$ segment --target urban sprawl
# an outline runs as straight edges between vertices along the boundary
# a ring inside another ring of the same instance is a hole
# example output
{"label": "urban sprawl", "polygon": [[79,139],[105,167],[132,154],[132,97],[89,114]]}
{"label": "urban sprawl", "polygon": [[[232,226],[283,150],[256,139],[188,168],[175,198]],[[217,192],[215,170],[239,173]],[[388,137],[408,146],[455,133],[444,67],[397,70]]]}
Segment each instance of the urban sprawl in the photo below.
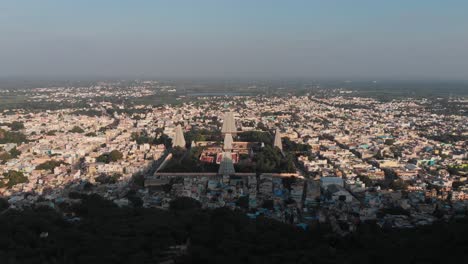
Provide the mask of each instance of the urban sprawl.
{"label": "urban sprawl", "polygon": [[[33,90],[31,101],[65,102],[99,95],[100,100],[86,107],[33,111],[21,108],[4,110],[0,115],[0,195],[9,201],[10,207],[18,209],[40,205],[59,209],[79,201],[79,193],[97,194],[121,206],[169,208],[174,200],[194,199],[204,208],[227,207],[244,211],[250,218],[267,217],[306,228],[316,223],[329,223],[336,233],[345,234],[353,231],[362,221],[376,221],[381,227],[408,228],[461,217],[468,208],[467,115],[433,113],[428,109],[426,99],[398,99],[382,102],[371,98],[353,97],[350,91],[342,91],[326,98],[314,94],[274,96],[270,95],[196,97],[191,101],[183,100],[179,103],[154,106],[145,104],[133,105],[106,100],[106,96],[140,97],[152,95],[153,91],[142,86],[119,90],[115,93],[103,89],[40,88]],[[177,93],[175,88],[163,87],[165,93]],[[73,221],[81,220],[64,212],[64,216]]]}

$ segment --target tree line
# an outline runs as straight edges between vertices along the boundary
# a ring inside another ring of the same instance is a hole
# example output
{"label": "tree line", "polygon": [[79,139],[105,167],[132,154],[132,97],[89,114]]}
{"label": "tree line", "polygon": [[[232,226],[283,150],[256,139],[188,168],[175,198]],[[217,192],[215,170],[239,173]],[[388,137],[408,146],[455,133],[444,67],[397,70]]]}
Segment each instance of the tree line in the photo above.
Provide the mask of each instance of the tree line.
{"label": "tree line", "polygon": [[[244,213],[225,208],[211,209],[200,209],[200,203],[189,198],[181,198],[172,202],[169,210],[142,208],[138,205],[119,207],[112,202],[95,195],[86,195],[73,193],[73,199],[80,202],[58,204],[58,211],[47,207],[38,206],[22,211],[7,209],[8,203],[0,198],[0,210],[4,211],[0,216],[0,262],[9,263],[158,263],[172,259],[176,263],[365,263],[463,263],[467,260],[466,249],[468,242],[468,220],[464,219],[448,222],[440,222],[430,226],[402,230],[382,229],[371,223],[361,224],[356,233],[343,237],[335,236],[326,224],[317,224],[304,229],[260,216],[254,220],[248,218]],[[174,245],[187,245],[186,250],[175,250]],[[63,218],[63,213],[71,216]]]}

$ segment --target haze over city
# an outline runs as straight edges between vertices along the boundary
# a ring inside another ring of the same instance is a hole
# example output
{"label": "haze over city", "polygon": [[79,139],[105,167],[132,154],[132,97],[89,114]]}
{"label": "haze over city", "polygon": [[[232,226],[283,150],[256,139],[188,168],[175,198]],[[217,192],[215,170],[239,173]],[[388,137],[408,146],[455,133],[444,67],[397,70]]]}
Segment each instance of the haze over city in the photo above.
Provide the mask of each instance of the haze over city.
{"label": "haze over city", "polygon": [[468,27],[468,2],[459,0],[437,1],[370,1],[314,1],[302,0],[280,1],[245,1],[151,1],[147,0],[129,1],[68,1],[50,0],[38,1],[26,0],[22,1],[1,1],[0,6],[0,77],[108,77],[227,78],[277,79],[282,78],[313,78],[435,80],[466,80],[468,75],[468,35],[465,31]]}

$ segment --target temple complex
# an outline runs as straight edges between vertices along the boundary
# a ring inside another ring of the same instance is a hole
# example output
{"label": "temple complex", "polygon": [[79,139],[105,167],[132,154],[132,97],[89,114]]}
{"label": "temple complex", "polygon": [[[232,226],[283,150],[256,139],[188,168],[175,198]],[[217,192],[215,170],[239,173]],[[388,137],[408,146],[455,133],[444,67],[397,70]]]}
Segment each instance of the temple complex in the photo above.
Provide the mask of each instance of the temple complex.
{"label": "temple complex", "polygon": [[[246,177],[258,175],[267,175],[280,177],[299,176],[296,172],[292,173],[270,172],[259,171],[255,168],[256,156],[260,152],[265,148],[264,142],[254,142],[236,141],[236,139],[241,138],[241,130],[237,127],[233,112],[229,111],[225,113],[219,136],[223,137],[223,141],[197,141],[193,140],[190,145],[190,148],[186,149],[186,142],[181,125],[177,125],[173,139],[173,146],[184,149],[184,153],[178,153],[179,156],[169,155],[156,172],[153,177],[147,177],[147,185],[154,185],[155,181],[152,180],[162,177],[178,176],[187,177],[202,176],[237,177],[239,176]],[[274,135],[274,140],[269,144],[275,149],[283,150],[280,130],[277,128]],[[171,163],[178,165],[168,169],[166,165]],[[179,168],[184,166],[184,170]],[[236,172],[236,168],[241,169]]]}

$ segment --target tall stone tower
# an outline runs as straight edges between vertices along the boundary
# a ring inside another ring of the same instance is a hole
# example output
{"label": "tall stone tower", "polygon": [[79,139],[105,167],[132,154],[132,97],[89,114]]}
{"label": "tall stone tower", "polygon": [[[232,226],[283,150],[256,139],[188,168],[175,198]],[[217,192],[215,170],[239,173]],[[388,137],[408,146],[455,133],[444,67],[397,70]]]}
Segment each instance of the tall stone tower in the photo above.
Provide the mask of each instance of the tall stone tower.
{"label": "tall stone tower", "polygon": [[281,151],[283,150],[282,147],[281,134],[279,128],[276,128],[274,142],[274,147],[278,147]]}
{"label": "tall stone tower", "polygon": [[230,111],[228,112],[226,112],[224,116],[222,128],[221,132],[224,134],[231,133],[229,134],[233,134],[237,133],[237,129],[235,123],[234,114]]}
{"label": "tall stone tower", "polygon": [[235,173],[235,171],[232,158],[232,153],[229,151],[225,151],[224,153],[223,151],[223,156],[219,167],[218,174],[222,175],[223,176],[227,176],[231,175]]}
{"label": "tall stone tower", "polygon": [[181,125],[180,124],[176,127],[175,131],[175,135],[173,145],[173,147],[178,147],[185,148],[186,142],[183,133]]}
{"label": "tall stone tower", "polygon": [[233,138],[231,134],[230,133],[226,133],[224,139],[223,149],[226,151],[231,151],[233,147],[232,146],[233,142]]}

